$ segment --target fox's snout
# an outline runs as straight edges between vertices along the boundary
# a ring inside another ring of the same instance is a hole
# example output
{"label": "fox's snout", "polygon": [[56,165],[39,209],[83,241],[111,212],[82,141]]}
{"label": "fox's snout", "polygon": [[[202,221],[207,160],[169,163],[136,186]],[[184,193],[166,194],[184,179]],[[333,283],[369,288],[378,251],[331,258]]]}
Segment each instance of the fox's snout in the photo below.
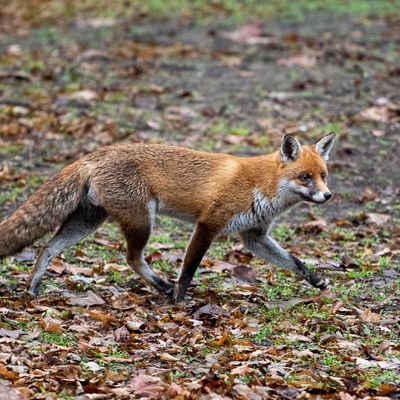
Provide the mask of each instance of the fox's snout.
{"label": "fox's snout", "polygon": [[320,191],[310,196],[310,200],[317,203],[321,203],[321,204],[326,202],[332,197],[332,193],[329,191]]}

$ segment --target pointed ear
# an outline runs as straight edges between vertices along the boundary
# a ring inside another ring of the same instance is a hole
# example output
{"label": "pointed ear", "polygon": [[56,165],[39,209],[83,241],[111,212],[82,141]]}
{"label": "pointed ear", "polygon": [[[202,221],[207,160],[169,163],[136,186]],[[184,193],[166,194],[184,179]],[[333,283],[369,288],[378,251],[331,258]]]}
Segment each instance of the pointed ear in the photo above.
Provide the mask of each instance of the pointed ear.
{"label": "pointed ear", "polygon": [[323,159],[326,161],[329,159],[329,154],[333,146],[336,134],[332,132],[321,139],[315,143],[315,145],[316,149]]}
{"label": "pointed ear", "polygon": [[284,164],[287,164],[294,161],[298,158],[302,151],[302,149],[301,145],[297,139],[292,135],[288,134],[284,136],[284,137],[280,150],[281,159]]}

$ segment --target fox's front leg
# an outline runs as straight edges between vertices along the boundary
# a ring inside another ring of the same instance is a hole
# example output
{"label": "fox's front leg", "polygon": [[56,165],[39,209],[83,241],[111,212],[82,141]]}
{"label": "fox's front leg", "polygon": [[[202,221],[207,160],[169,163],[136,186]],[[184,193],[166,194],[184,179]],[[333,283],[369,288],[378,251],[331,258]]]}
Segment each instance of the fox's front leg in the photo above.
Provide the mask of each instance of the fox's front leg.
{"label": "fox's front leg", "polygon": [[312,285],[320,290],[324,289],[328,285],[328,281],[321,278],[308,269],[302,261],[284,249],[272,239],[268,235],[265,230],[257,229],[253,229],[245,232],[241,234],[242,240],[246,247],[257,255],[279,266],[293,271]]}
{"label": "fox's front leg", "polygon": [[189,286],[201,260],[215,237],[215,230],[206,224],[198,223],[193,233],[186,251],[183,262],[183,265],[179,275],[178,282],[174,290],[174,300],[176,303],[183,300],[187,289]]}

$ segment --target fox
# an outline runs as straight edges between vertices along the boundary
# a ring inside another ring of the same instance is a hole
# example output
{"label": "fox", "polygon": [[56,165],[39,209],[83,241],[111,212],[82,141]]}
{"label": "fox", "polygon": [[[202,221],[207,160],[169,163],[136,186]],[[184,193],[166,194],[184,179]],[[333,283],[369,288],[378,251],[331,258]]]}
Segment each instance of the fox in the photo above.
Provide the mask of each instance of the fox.
{"label": "fox", "polygon": [[[93,232],[109,217],[118,224],[126,241],[126,259],[128,264],[146,283],[169,296],[177,303],[183,301],[187,290],[202,259],[214,239],[219,235],[238,234],[244,246],[253,253],[269,262],[292,271],[311,285],[322,290],[330,283],[308,269],[302,261],[284,249],[270,237],[270,231],[276,217],[302,201],[323,204],[333,196],[327,185],[328,172],[326,164],[335,139],[335,133],[331,133],[310,145],[302,145],[294,135],[285,135],[279,149],[270,154],[248,157],[242,157],[221,153],[203,152],[173,145],[137,143],[115,144],[100,148],[68,165],[47,181],[7,218],[0,223],[0,258],[13,255],[48,233],[56,233],[42,248],[28,279],[27,290],[30,295],[38,295],[40,283],[52,259]],[[163,278],[153,271],[145,260],[144,252],[158,212],[194,223],[195,227],[186,249],[181,268],[175,284]]]}

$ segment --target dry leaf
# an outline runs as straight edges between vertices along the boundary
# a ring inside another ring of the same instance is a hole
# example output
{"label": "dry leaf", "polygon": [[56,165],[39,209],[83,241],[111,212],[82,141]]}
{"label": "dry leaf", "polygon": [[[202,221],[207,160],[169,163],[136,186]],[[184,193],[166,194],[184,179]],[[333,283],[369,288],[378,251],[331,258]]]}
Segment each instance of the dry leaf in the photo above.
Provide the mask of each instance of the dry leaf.
{"label": "dry leaf", "polygon": [[315,66],[316,64],[317,59],[314,55],[308,54],[300,54],[302,55],[298,55],[284,58],[280,58],[277,62],[278,65],[282,65],[288,67],[297,66],[305,68],[311,68]]}
{"label": "dry leaf", "polygon": [[160,356],[160,360],[163,361],[180,361],[179,359],[167,353],[162,353]]}
{"label": "dry leaf", "polygon": [[390,215],[386,214],[376,213],[366,213],[366,223],[369,224],[374,224],[378,226],[381,226],[387,223],[390,219],[391,218]]}
{"label": "dry leaf", "polygon": [[165,386],[162,382],[160,378],[142,374],[136,376],[127,384],[127,388],[131,389],[136,396],[142,396],[144,397],[161,395],[165,390]]}
{"label": "dry leaf", "polygon": [[85,306],[100,305],[104,304],[105,302],[101,297],[92,291],[89,291],[85,293],[87,294],[81,295],[71,296],[67,299],[67,303],[73,305],[85,307]]}

